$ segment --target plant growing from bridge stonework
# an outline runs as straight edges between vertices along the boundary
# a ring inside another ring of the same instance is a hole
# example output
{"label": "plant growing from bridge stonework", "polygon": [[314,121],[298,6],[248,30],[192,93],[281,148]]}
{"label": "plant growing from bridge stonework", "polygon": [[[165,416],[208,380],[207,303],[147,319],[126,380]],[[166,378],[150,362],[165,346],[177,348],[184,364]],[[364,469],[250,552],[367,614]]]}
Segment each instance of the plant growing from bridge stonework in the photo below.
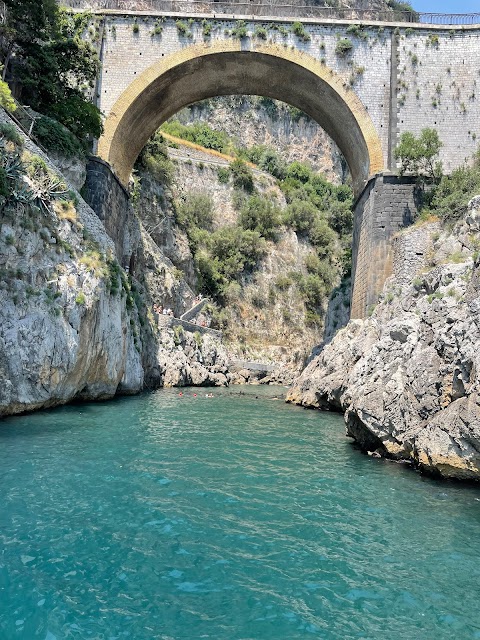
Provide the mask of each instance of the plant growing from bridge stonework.
{"label": "plant growing from bridge stonework", "polygon": [[412,174],[432,180],[437,181],[441,178],[442,172],[442,165],[438,158],[440,150],[443,145],[436,130],[431,128],[424,128],[418,138],[411,132],[406,132],[402,134],[399,145],[395,148],[395,158],[401,160],[400,175],[407,173]]}
{"label": "plant growing from bridge stonework", "polygon": [[248,37],[248,30],[245,21],[241,20],[239,20],[234,27],[231,32],[232,36],[233,36],[240,39],[244,39]]}
{"label": "plant growing from bridge stonework", "polygon": [[352,41],[348,38],[342,38],[337,41],[335,48],[335,52],[339,57],[344,57],[350,53],[353,49],[353,45]]}
{"label": "plant growing from bridge stonework", "polygon": [[297,21],[292,24],[292,28],[291,29],[293,34],[297,36],[301,41],[307,42],[311,40],[311,36],[310,35],[305,29],[302,23]]}

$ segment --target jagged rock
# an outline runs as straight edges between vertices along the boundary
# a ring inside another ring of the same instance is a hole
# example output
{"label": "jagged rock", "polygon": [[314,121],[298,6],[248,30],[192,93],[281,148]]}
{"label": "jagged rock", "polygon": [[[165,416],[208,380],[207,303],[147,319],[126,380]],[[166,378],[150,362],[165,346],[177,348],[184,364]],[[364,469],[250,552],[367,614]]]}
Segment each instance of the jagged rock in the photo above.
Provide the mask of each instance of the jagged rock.
{"label": "jagged rock", "polygon": [[[179,314],[195,295],[133,216],[127,222],[132,226],[138,278],[131,274],[132,291],[126,275],[115,261],[115,246],[98,217],[78,195],[78,205],[64,216],[53,208],[31,211],[27,208],[6,208],[2,199],[0,208],[0,416],[63,404],[73,399],[98,400],[138,392],[146,386],[197,384],[222,385],[227,383],[228,359],[221,345],[210,335],[202,337],[186,334],[183,341],[185,352],[175,344],[174,333],[170,328],[160,328],[151,309],[153,302],[167,302]],[[41,156],[51,171],[58,171],[52,162],[27,138],[24,145],[30,153]],[[0,121],[10,121],[0,108]]]}
{"label": "jagged rock", "polygon": [[[355,439],[365,451],[375,451],[389,457],[411,461],[425,471],[446,477],[480,480],[480,411],[479,404],[480,366],[480,297],[479,292],[480,270],[471,260],[472,249],[457,239],[468,235],[465,226],[459,225],[449,243],[446,231],[438,234],[438,226],[431,228],[432,264],[428,273],[419,273],[409,284],[394,276],[385,284],[384,297],[369,319],[352,321],[333,338],[310,363],[287,394],[287,400],[308,407],[340,410],[345,413],[347,435]],[[438,264],[444,260],[444,246],[455,246],[458,241],[462,247],[461,262]],[[408,235],[425,233],[425,227],[407,230]]]}
{"label": "jagged rock", "polygon": [[157,359],[160,365],[161,375],[161,384],[166,387],[179,386],[228,386],[228,378],[224,372],[228,372],[228,357],[226,352],[219,340],[208,334],[203,335],[201,341],[197,341],[194,334],[187,332],[183,333],[181,344],[177,344],[178,340],[175,336],[174,331],[170,329],[162,329],[160,343],[158,350]]}

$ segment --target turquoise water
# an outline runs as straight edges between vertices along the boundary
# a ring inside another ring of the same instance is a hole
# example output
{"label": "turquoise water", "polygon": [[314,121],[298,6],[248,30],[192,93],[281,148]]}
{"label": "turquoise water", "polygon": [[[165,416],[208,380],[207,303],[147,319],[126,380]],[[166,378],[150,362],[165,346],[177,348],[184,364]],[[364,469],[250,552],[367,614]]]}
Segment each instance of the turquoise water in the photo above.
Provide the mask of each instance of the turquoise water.
{"label": "turquoise water", "polygon": [[214,399],[206,399],[204,391],[185,390],[182,398],[175,389],[106,403],[73,406],[0,422],[0,640],[30,639],[233,640],[347,639],[430,640],[480,638],[480,489],[424,479],[404,466],[368,458],[356,451],[345,437],[340,416],[302,410],[270,398],[275,389],[216,390]]}

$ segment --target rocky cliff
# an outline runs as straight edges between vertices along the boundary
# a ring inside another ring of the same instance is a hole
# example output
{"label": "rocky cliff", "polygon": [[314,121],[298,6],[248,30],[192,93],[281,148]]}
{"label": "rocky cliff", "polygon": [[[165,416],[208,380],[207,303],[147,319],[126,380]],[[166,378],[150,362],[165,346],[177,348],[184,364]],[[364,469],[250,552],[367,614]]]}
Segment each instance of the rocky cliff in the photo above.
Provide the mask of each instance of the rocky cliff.
{"label": "rocky cliff", "polygon": [[173,265],[149,238],[138,221],[137,246],[133,248],[138,256],[138,276],[129,275],[122,269],[115,256],[115,246],[100,220],[47,157],[16,128],[2,111],[0,118],[1,191],[0,204],[0,416],[64,403],[74,399],[91,400],[138,392],[146,386],[177,384],[226,384],[226,351],[212,338],[198,338],[188,334],[178,341],[174,329],[161,327],[152,311],[152,304],[159,290],[173,302],[186,302],[194,297],[185,282],[180,281]]}
{"label": "rocky cliff", "polygon": [[[323,318],[326,314],[328,305],[328,293],[320,293],[317,304],[319,315],[312,322],[309,318],[304,295],[298,285],[299,279],[308,277],[308,260],[315,257],[315,248],[303,234],[298,233],[279,222],[274,240],[267,240],[265,254],[254,270],[248,270],[229,288],[227,297],[214,307],[214,313],[200,318],[224,330],[224,340],[232,360],[248,360],[276,364],[278,368],[277,380],[290,383],[303,367],[313,346],[320,341],[323,330]],[[213,216],[212,230],[238,225],[240,214],[236,200],[239,194],[230,180],[224,182],[219,179],[219,169],[228,172],[229,164],[197,149],[177,144],[168,150],[172,166],[171,186],[166,186],[144,167],[139,170],[136,209],[140,218],[156,244],[178,269],[178,276],[198,291],[202,284],[198,280],[194,257],[184,228],[178,224],[176,209],[193,194],[203,196],[211,201]],[[275,203],[282,210],[286,205],[285,196],[272,176],[264,172],[256,171],[253,175],[255,192]],[[335,309],[327,316],[341,319],[349,310],[348,296],[344,295],[341,302],[337,296]],[[157,302],[171,306],[158,282]],[[340,280],[337,273],[336,282]]]}
{"label": "rocky cliff", "polygon": [[396,273],[387,283],[381,300],[368,319],[352,321],[321,349],[289,391],[287,400],[307,407],[344,411],[347,432],[365,451],[399,460],[406,460],[427,472],[451,478],[480,480],[480,406],[479,389],[480,269],[478,257],[479,238],[480,197],[470,203],[468,217],[452,230],[444,229],[434,222],[409,228],[396,239]]}
{"label": "rocky cliff", "polygon": [[330,180],[335,183],[345,182],[348,177],[348,167],[338,147],[318,124],[301,111],[279,101],[253,96],[226,96],[203,101],[186,108],[176,116],[182,123],[189,124],[200,121],[206,122],[214,129],[224,131],[238,146],[247,148],[256,145],[266,145],[276,150],[286,162],[300,161],[307,162],[317,171],[322,173]]}

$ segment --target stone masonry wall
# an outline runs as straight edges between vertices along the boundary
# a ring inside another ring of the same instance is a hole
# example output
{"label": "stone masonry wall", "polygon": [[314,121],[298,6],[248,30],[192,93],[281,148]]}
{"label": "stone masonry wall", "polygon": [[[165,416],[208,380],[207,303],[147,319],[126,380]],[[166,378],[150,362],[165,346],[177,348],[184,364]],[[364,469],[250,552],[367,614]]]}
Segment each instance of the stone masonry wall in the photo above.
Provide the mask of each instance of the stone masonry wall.
{"label": "stone masonry wall", "polygon": [[[442,159],[448,171],[460,165],[475,152],[480,131],[480,110],[477,105],[476,85],[480,78],[480,27],[454,27],[376,23],[370,23],[359,27],[348,22],[320,21],[302,21],[310,40],[299,38],[291,32],[292,22],[274,19],[267,21],[250,21],[246,24],[250,37],[241,42],[246,49],[256,40],[254,33],[257,28],[265,28],[267,41],[304,52],[321,61],[343,78],[346,86],[356,93],[367,109],[382,142],[385,167],[391,168],[395,142],[404,130],[418,133],[424,127],[436,127],[444,143]],[[187,30],[187,35],[181,35],[175,19],[160,15],[152,16],[110,12],[106,17],[101,49],[102,72],[98,88],[98,105],[107,116],[117,99],[135,78],[154,63],[190,45],[231,39],[237,20],[220,17],[186,16],[180,20]],[[343,57],[335,52],[339,38],[349,38],[353,45],[351,52]],[[205,36],[203,20],[213,28],[209,37]],[[160,26],[163,31],[155,36],[155,26]]]}
{"label": "stone masonry wall", "polygon": [[375,304],[386,280],[392,274],[393,268],[392,238],[399,229],[409,226],[412,222],[417,209],[415,194],[415,180],[408,178],[401,178],[391,175],[380,175],[370,181],[356,204],[353,243],[352,292],[351,319],[364,318],[368,313],[370,307]]}
{"label": "stone masonry wall", "polygon": [[82,194],[85,200],[95,212],[103,223],[108,234],[114,242],[117,258],[124,268],[129,266],[130,257],[134,250],[136,243],[134,239],[135,233],[132,227],[134,223],[134,218],[129,196],[112,171],[109,165],[100,159],[91,157],[87,165],[87,171],[85,183],[82,189]]}

